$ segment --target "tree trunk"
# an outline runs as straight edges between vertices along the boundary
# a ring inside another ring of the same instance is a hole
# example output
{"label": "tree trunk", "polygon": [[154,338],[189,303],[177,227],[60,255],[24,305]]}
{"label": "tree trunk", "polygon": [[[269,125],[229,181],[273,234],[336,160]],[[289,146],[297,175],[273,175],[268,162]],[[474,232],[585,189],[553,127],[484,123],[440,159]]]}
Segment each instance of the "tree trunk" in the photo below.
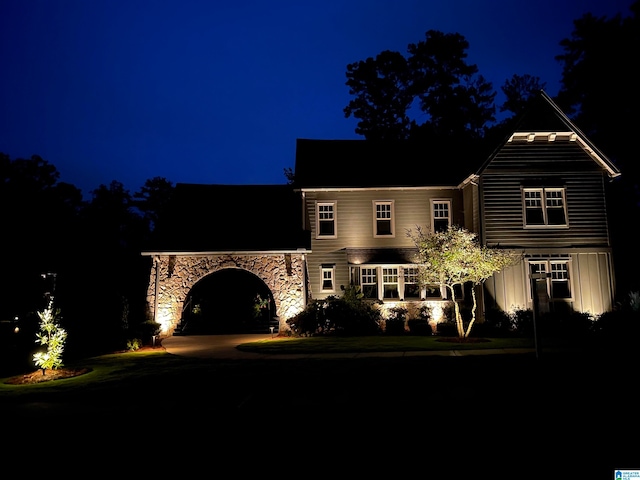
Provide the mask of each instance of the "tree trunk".
{"label": "tree trunk", "polygon": [[463,338],[465,335],[463,321],[460,311],[459,306],[456,299],[454,290],[452,286],[447,286],[451,293],[451,298],[453,302],[455,314],[457,331],[460,338]]}
{"label": "tree trunk", "polygon": [[464,336],[467,339],[469,335],[476,318],[476,313],[477,305],[476,300],[475,285],[473,285],[472,288],[472,294],[473,302],[471,319]]}

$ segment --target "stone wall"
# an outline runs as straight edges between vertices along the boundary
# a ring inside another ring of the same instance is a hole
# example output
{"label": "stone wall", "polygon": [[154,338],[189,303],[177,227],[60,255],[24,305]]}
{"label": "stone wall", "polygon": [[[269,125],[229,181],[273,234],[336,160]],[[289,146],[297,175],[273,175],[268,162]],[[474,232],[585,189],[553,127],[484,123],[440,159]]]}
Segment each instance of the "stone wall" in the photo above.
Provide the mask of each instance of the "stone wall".
{"label": "stone wall", "polygon": [[193,286],[200,280],[209,274],[228,268],[240,268],[252,273],[261,278],[271,291],[275,302],[276,314],[279,318],[280,332],[289,330],[286,320],[303,310],[306,304],[305,293],[305,283],[306,279],[304,254],[286,254],[216,255],[156,255],[152,265],[147,296],[151,317],[161,324],[161,331],[163,336],[171,335],[181,320],[184,302]]}

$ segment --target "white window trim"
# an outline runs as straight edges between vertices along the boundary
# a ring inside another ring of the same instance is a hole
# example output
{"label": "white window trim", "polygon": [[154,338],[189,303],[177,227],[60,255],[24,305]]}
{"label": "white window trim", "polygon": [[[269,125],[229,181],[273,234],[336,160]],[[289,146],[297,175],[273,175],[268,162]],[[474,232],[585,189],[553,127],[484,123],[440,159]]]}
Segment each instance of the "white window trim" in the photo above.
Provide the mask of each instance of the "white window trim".
{"label": "white window trim", "polygon": [[[531,269],[531,264],[540,264],[544,262],[546,270],[546,283],[547,293],[550,302],[575,302],[575,291],[573,281],[572,263],[571,259],[563,258],[565,259],[553,259],[555,258],[540,259],[536,258],[527,260],[527,275],[530,275]],[[551,264],[567,264],[568,285],[569,284],[570,297],[560,298],[551,297],[552,287],[551,268]],[[528,280],[527,285],[529,301],[533,303],[533,295],[532,282]]]}
{"label": "white window trim", "polygon": [[[336,281],[335,276],[335,265],[320,265],[320,289],[321,293],[335,293],[336,291],[335,285]],[[329,273],[331,277],[332,283],[332,288],[328,289],[324,288],[324,281],[325,277],[324,276],[325,272]]]}
{"label": "white window trim", "polygon": [[[323,239],[336,238],[338,237],[337,224],[337,201],[317,201],[315,206],[316,226],[316,232],[315,239]],[[321,223],[320,216],[320,206],[327,206],[329,205],[333,207],[333,213],[334,235],[320,235],[320,224]]]}
{"label": "white window trim", "polygon": [[[521,190],[522,205],[523,213],[523,227],[529,229],[565,229],[569,227],[569,223],[566,198],[566,189],[563,187],[523,187]],[[562,195],[563,208],[564,212],[565,224],[553,225],[548,225],[547,204],[547,197],[546,193],[552,191],[560,191]],[[543,219],[543,224],[536,225],[538,224],[531,225],[527,224],[526,215],[526,207],[525,192],[532,192],[534,191],[541,192],[541,204]]]}
{"label": "white window trim", "polygon": [[[373,230],[374,238],[395,238],[395,221],[394,200],[373,200]],[[391,233],[388,235],[378,235],[377,231],[377,213],[376,206],[379,205],[390,205],[390,227]]]}
{"label": "white window trim", "polygon": [[[426,297],[426,287],[420,287],[420,293],[419,297],[415,297],[405,298],[404,293],[405,286],[404,275],[404,270],[408,268],[419,268],[415,265],[409,264],[397,264],[399,265],[387,264],[382,265],[376,264],[362,264],[357,266],[359,271],[358,278],[360,288],[363,289],[364,285],[363,281],[364,269],[374,270],[376,277],[376,284],[377,299],[388,302],[393,302],[397,301],[404,302],[429,301],[439,301],[437,300],[448,301],[447,290],[443,286],[438,287],[440,293],[439,297]],[[398,275],[398,279],[397,283],[384,283],[383,269],[397,269]],[[396,284],[398,289],[398,299],[384,298],[384,288],[385,284]],[[371,297],[366,299],[373,300]]]}
{"label": "white window trim", "polygon": [[431,199],[430,203],[431,223],[431,231],[435,233],[435,204],[448,204],[448,226],[451,226],[453,222],[452,217],[452,203],[451,199]]}

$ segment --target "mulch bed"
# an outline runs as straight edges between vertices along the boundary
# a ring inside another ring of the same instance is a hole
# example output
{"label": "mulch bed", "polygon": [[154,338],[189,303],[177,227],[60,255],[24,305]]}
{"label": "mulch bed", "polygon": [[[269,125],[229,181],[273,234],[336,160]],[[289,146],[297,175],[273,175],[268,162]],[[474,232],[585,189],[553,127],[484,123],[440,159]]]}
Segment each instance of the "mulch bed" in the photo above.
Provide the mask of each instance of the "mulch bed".
{"label": "mulch bed", "polygon": [[43,375],[42,370],[38,370],[22,375],[15,376],[8,379],[4,382],[5,384],[18,385],[32,384],[68,378],[75,377],[90,372],[91,368],[61,368],[57,369],[47,369]]}

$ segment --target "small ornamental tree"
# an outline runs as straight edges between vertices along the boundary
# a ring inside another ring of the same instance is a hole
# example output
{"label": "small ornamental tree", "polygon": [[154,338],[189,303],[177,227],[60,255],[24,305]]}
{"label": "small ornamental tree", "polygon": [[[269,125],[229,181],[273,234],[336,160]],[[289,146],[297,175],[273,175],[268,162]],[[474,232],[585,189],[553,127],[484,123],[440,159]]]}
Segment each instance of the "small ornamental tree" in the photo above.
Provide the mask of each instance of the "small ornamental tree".
{"label": "small ornamental tree", "polygon": [[469,282],[474,286],[479,285],[496,273],[519,262],[522,256],[519,252],[482,246],[478,241],[476,234],[457,226],[451,226],[444,232],[426,233],[418,226],[415,232],[410,230],[406,233],[413,241],[418,250],[418,267],[419,283],[424,286],[437,284],[446,287],[454,306],[457,331],[460,338],[468,338],[475,320],[477,304],[475,288],[472,288],[473,303],[470,320],[466,328],[461,315],[454,288],[457,285],[462,286]]}
{"label": "small ornamental tree", "polygon": [[63,366],[62,357],[67,335],[67,331],[58,325],[59,309],[54,310],[53,305],[53,299],[50,299],[48,306],[41,312],[37,312],[40,319],[40,330],[36,335],[36,343],[46,346],[46,351],[35,353],[33,357],[35,365],[42,370],[44,376],[47,369],[56,369]]}

